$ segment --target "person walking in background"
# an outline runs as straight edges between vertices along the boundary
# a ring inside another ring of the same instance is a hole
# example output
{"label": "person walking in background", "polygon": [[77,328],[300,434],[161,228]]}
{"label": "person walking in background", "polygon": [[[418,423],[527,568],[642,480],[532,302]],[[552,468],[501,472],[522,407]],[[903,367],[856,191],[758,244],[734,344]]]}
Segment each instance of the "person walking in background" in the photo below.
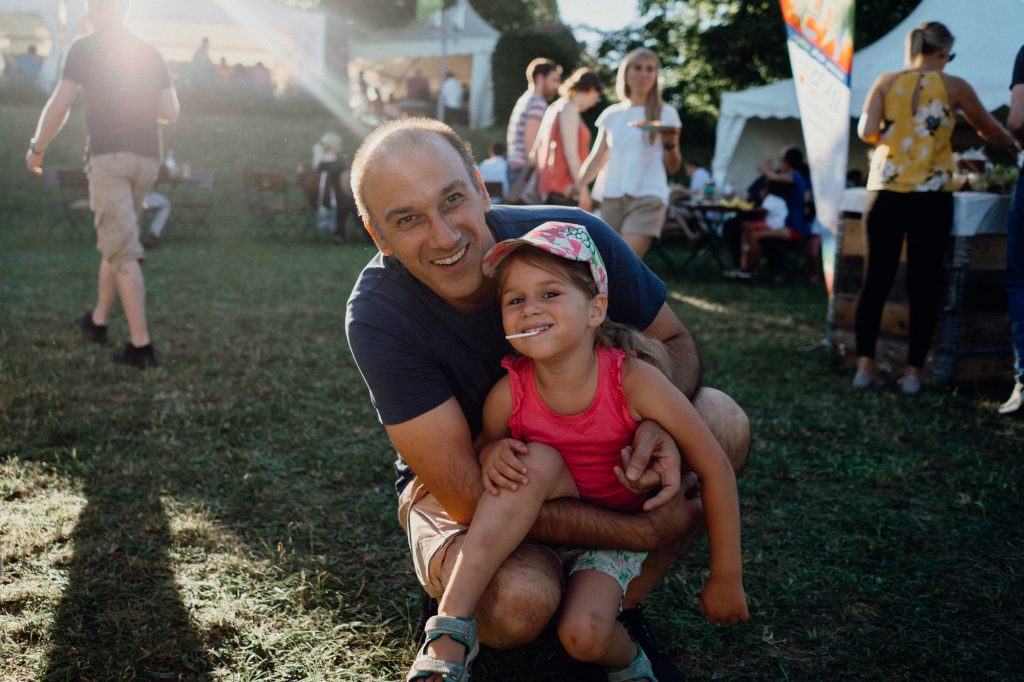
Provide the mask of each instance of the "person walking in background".
{"label": "person walking in background", "polygon": [[538,176],[538,192],[542,202],[549,204],[577,205],[584,210],[590,211],[592,207],[588,186],[582,182],[581,167],[588,154],[592,138],[590,131],[581,119],[581,114],[595,106],[600,99],[601,81],[594,71],[584,68],[578,70],[560,86],[559,92],[561,96],[547,108],[538,131],[535,160]]}
{"label": "person walking in background", "polygon": [[[1024,158],[1017,157],[1021,167],[1011,202],[1008,224],[1007,259],[1006,279],[1011,321],[1011,328],[1015,359],[1015,384],[1010,397],[999,409],[1000,414],[1024,413],[1024,164],[1020,163]],[[1016,57],[1011,80],[1011,106],[1006,125],[1018,139],[1018,146],[1024,139],[1024,46],[1022,46]]]}
{"label": "person walking in background", "polygon": [[112,360],[141,369],[157,365],[146,319],[145,288],[141,265],[145,253],[139,239],[138,218],[145,198],[158,176],[161,154],[160,123],[175,123],[179,114],[178,99],[165,64],[158,51],[131,33],[123,26],[130,0],[89,0],[88,16],[95,29],[91,35],[76,40],[69,50],[61,78],[41,114],[34,138],[30,139],[25,161],[30,171],[41,175],[45,150],[63,126],[80,87],[85,98],[84,110],[88,139],[86,171],[89,181],[90,205],[94,213],[101,261],[96,306],[80,318],[79,325],[89,340],[105,344],[109,315],[115,296],[119,297],[129,325],[130,339]]}
{"label": "person walking in background", "polygon": [[860,138],[876,145],[871,161],[864,214],[868,243],[867,271],[856,314],[857,371],[853,380],[853,388],[862,389],[876,385],[875,349],[883,308],[897,270],[903,239],[907,236],[907,287],[910,309],[907,366],[898,384],[904,394],[915,394],[921,391],[921,374],[940,309],[942,264],[953,221],[952,175],[953,161],[950,139],[956,122],[956,109],[961,110],[970,124],[989,142],[1013,148],[1015,139],[983,107],[971,86],[962,79],[942,73],[953,57],[954,36],[944,24],[930,21],[908,32],[906,54],[907,70],[880,75],[870,90],[857,128]]}
{"label": "person walking in background", "polygon": [[463,96],[463,87],[452,72],[447,72],[444,80],[441,86],[439,96],[442,102],[443,108],[443,120],[450,125],[454,123],[460,122]]}
{"label": "person walking in background", "polygon": [[[588,184],[597,176],[593,197],[602,201],[601,217],[619,233],[640,259],[661,234],[669,197],[666,173],[672,174],[679,170],[682,160],[678,143],[681,124],[677,111],[662,100],[658,80],[660,61],[654,52],[646,48],[637,48],[627,54],[619,66],[616,82],[616,93],[621,102],[604,109],[597,121],[598,139],[582,169],[583,183]],[[658,125],[660,129],[646,130],[639,124]]]}
{"label": "person walking in background", "polygon": [[528,88],[517,101],[511,113],[507,131],[507,146],[509,170],[508,182],[510,186],[514,186],[520,175],[530,163],[529,155],[534,145],[548,102],[556,93],[561,82],[561,67],[549,59],[538,58],[531,61],[526,70]]}

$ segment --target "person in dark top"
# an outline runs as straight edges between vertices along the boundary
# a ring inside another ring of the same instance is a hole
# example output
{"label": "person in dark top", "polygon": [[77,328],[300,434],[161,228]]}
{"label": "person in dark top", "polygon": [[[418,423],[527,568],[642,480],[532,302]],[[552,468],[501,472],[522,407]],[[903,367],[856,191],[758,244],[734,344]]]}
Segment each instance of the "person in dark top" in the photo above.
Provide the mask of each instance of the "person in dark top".
{"label": "person in dark top", "polygon": [[42,112],[25,158],[30,171],[40,175],[45,149],[61,130],[79,89],[83,92],[85,121],[88,134],[86,171],[89,179],[90,205],[94,211],[98,250],[102,253],[96,306],[77,321],[89,340],[106,343],[108,317],[115,297],[119,296],[130,329],[130,341],[112,357],[115,362],[141,368],[157,365],[146,319],[144,280],[140,264],[145,256],[139,238],[138,218],[146,195],[158,176],[161,154],[159,123],[176,122],[180,107],[164,61],[156,50],[128,31],[123,24],[130,0],[90,0],[87,12],[95,31],[71,44],[60,80]]}
{"label": "person in dark top", "polygon": [[[1011,203],[1008,225],[1007,260],[1006,278],[1015,361],[1014,365],[1015,383],[1010,398],[998,408],[1001,414],[1024,414],[1024,163],[1024,156],[1019,156],[1018,161],[1021,167]],[[1011,105],[1007,120],[1007,128],[1016,138],[1019,148],[1024,139],[1024,46],[1022,46],[1016,57],[1011,80]]]}
{"label": "person in dark top", "polygon": [[[447,126],[435,120],[408,118],[387,123],[365,139],[352,164],[352,189],[361,217],[380,251],[360,274],[347,304],[346,329],[349,345],[382,423],[398,453],[399,517],[409,540],[418,581],[431,596],[440,595],[465,531],[483,487],[473,439],[479,434],[484,398],[501,373],[500,359],[511,351],[503,333],[492,280],[482,275],[481,257],[498,240],[521,235],[545,221],[557,220],[585,225],[609,268],[609,316],[666,343],[672,360],[674,382],[689,396],[738,471],[745,460],[749,438],[747,419],[735,401],[715,389],[699,388],[699,359],[691,334],[666,304],[666,286],[648,270],[613,231],[598,218],[574,208],[489,206],[481,177],[464,142]],[[623,619],[649,655],[659,679],[682,679],[671,660],[659,652],[638,608],[666,569],[694,538],[694,503],[681,499],[669,508],[627,516],[568,499],[546,503],[527,542],[517,549],[496,576],[478,614],[482,642],[501,648],[519,647],[534,639],[558,607],[563,582],[556,555],[540,543],[654,552],[643,573],[631,583],[623,604]],[[678,451],[666,432],[652,421],[641,424],[626,475],[634,481]]]}

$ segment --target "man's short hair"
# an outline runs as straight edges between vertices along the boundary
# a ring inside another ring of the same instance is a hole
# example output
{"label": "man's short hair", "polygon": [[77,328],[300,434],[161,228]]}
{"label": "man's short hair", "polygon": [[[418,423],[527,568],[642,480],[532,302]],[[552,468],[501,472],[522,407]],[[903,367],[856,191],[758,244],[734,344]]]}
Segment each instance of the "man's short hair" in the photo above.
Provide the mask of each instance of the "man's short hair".
{"label": "man's short hair", "polygon": [[505,156],[507,149],[506,144],[500,141],[496,141],[491,144],[489,150],[490,154],[497,156]]}
{"label": "man's short hair", "polygon": [[556,71],[561,72],[561,67],[549,58],[535,58],[528,65],[526,71],[527,80],[531,84],[535,83],[538,78],[545,77],[551,73]]}
{"label": "man's short hair", "polygon": [[365,202],[365,189],[366,177],[371,167],[380,155],[392,152],[400,153],[410,145],[421,144],[435,134],[447,141],[460,157],[471,181],[478,191],[483,194],[484,190],[477,181],[475,161],[466,143],[455,132],[451,127],[435,119],[418,117],[396,119],[375,129],[362,143],[354,156],[351,171],[351,186],[353,195],[359,214],[365,223],[379,235],[381,230],[373,223],[373,218]]}

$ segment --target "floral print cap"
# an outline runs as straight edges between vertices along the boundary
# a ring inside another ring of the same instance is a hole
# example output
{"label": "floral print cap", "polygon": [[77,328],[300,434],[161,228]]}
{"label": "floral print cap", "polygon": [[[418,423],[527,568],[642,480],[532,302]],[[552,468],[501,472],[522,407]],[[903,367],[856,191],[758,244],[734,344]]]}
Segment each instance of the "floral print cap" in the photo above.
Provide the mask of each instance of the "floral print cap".
{"label": "floral print cap", "polygon": [[482,268],[485,275],[493,278],[499,265],[512,251],[525,244],[530,245],[567,260],[588,262],[599,293],[608,295],[608,275],[603,259],[593,240],[584,226],[577,224],[550,221],[542,224],[531,230],[522,237],[503,240],[490,249],[484,257]]}

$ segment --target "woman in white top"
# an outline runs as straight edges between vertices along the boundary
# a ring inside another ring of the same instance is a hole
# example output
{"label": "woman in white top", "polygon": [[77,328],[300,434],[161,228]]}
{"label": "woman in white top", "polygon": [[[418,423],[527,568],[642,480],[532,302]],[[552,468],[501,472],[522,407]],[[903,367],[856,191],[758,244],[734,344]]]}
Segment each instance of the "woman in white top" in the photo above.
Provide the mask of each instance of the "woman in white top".
{"label": "woman in white top", "polygon": [[[597,177],[592,197],[601,200],[601,217],[620,234],[638,256],[643,257],[653,241],[660,236],[664,223],[669,194],[666,172],[674,173],[679,170],[682,160],[678,144],[681,123],[677,111],[662,100],[658,83],[659,60],[655,53],[645,48],[637,48],[626,55],[619,67],[616,83],[616,93],[621,101],[605,109],[596,122],[599,130],[596,144],[580,170],[585,184]],[[644,122],[654,122],[665,127],[659,131],[645,130],[637,125]]]}

